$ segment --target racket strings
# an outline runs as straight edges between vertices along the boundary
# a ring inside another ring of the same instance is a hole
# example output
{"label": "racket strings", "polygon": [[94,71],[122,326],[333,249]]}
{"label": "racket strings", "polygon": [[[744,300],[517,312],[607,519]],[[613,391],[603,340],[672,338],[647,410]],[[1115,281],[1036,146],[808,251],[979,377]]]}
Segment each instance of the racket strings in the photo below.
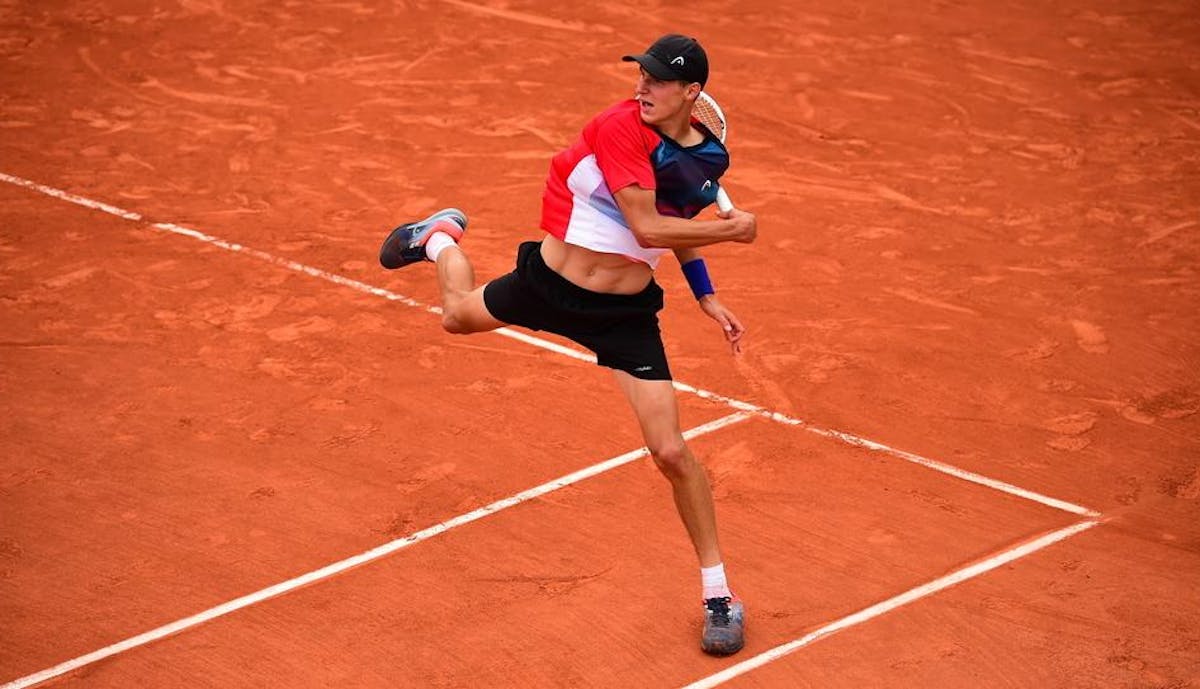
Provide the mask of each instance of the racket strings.
{"label": "racket strings", "polygon": [[726,124],[723,114],[707,94],[701,94],[694,103],[692,111],[692,116],[709,130],[715,136],[724,143],[726,136]]}

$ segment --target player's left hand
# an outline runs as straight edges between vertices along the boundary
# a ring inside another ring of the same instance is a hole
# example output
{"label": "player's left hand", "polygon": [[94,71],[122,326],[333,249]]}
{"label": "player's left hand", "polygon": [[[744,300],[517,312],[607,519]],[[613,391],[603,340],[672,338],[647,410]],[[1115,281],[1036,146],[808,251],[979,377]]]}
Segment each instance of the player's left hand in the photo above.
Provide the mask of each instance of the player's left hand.
{"label": "player's left hand", "polygon": [[707,295],[698,301],[701,309],[721,326],[726,339],[729,343],[734,354],[741,353],[740,342],[745,333],[745,328],[731,311],[721,304],[715,295]]}

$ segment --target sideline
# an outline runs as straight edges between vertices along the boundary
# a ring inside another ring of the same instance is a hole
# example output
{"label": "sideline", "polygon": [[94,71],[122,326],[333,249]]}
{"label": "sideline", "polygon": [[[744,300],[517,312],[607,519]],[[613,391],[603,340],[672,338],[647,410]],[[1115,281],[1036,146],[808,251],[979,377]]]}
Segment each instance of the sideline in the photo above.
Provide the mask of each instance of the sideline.
{"label": "sideline", "polygon": [[[1076,504],[1054,498],[1001,481],[834,429],[825,429],[762,407],[673,380],[675,389],[706,399],[720,402],[736,410],[761,416],[788,425],[800,426],[811,432],[855,446],[881,452],[969,482],[1081,516],[1100,517],[1100,512]],[[26,188],[57,199],[110,214],[130,221],[146,223],[156,229],[192,238],[237,253],[245,254],[262,261],[436,314],[443,313],[440,307],[427,305],[404,295],[213,236],[193,229],[167,222],[151,222],[140,214],[18,177],[0,172],[0,181]],[[595,357],[544,339],[505,327],[491,332],[579,360],[595,363]]]}

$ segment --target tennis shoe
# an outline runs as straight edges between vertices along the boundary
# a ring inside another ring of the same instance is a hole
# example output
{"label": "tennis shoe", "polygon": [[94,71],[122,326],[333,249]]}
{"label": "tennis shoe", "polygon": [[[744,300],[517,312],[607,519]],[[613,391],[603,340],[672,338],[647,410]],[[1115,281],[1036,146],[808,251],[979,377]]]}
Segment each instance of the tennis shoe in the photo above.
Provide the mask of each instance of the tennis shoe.
{"label": "tennis shoe", "polygon": [[739,599],[727,597],[717,597],[704,600],[705,618],[701,645],[704,652],[712,655],[721,656],[731,655],[741,650],[744,644],[744,606]]}
{"label": "tennis shoe", "polygon": [[462,238],[467,226],[467,218],[463,212],[455,208],[445,208],[422,220],[402,225],[392,230],[383,243],[380,252],[379,260],[384,268],[395,269],[427,259],[425,245],[429,238],[437,232],[445,232],[457,242]]}

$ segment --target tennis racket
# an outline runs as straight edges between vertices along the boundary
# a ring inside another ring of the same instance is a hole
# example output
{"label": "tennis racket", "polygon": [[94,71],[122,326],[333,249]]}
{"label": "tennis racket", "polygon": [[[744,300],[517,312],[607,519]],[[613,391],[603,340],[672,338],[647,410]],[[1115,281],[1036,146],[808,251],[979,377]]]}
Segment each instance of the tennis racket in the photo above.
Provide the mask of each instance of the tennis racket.
{"label": "tennis racket", "polygon": [[[698,96],[693,106],[692,116],[708,129],[724,144],[727,137],[727,121],[723,111],[716,101],[707,93],[702,91]],[[728,212],[735,207],[723,187],[718,186],[716,202],[721,212]]]}

